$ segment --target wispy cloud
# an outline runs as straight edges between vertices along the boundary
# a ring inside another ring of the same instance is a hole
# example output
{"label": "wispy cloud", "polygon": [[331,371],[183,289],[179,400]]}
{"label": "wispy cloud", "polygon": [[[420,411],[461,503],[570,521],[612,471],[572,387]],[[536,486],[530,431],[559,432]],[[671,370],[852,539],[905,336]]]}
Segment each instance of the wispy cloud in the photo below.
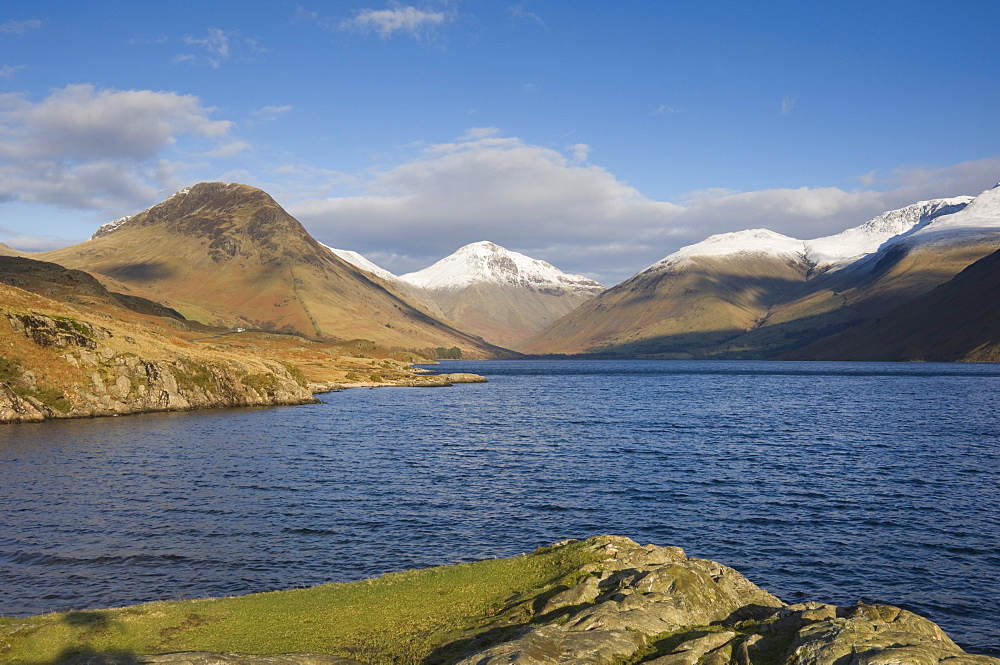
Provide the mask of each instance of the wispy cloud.
{"label": "wispy cloud", "polygon": [[582,164],[588,161],[590,150],[590,145],[579,143],[568,146],[567,150],[570,152],[575,162]]}
{"label": "wispy cloud", "polygon": [[875,182],[876,176],[876,170],[873,169],[867,173],[856,177],[856,180],[863,185],[867,186],[871,186]]}
{"label": "wispy cloud", "polygon": [[447,12],[425,10],[410,6],[394,6],[380,10],[367,8],[359,11],[355,17],[341,22],[340,27],[345,30],[358,30],[369,33],[376,33],[385,40],[397,33],[417,38],[426,36],[449,20],[450,16]]}
{"label": "wispy cloud", "polygon": [[22,35],[34,30],[40,29],[43,25],[43,21],[38,19],[32,19],[23,21],[9,20],[0,25],[0,33],[9,34]]}
{"label": "wispy cloud", "polygon": [[21,70],[27,67],[24,65],[11,66],[7,65],[0,65],[0,78],[9,79],[13,78],[16,73]]}
{"label": "wispy cloud", "polygon": [[508,12],[514,17],[520,19],[528,19],[537,23],[547,30],[548,27],[544,20],[538,15],[525,9],[525,3],[521,2],[516,5],[508,6]]}
{"label": "wispy cloud", "polygon": [[671,115],[678,114],[681,112],[679,110],[672,106],[661,104],[653,111],[653,115],[660,115],[669,114]]}
{"label": "wispy cloud", "polygon": [[206,37],[185,36],[182,40],[184,44],[198,48],[198,52],[178,54],[173,60],[174,63],[181,63],[210,66],[214,69],[218,69],[232,58],[247,59],[252,55],[263,51],[256,39],[244,37],[237,31],[228,31],[213,27],[207,29]]}
{"label": "wispy cloud", "polygon": [[290,105],[268,105],[254,111],[254,116],[262,120],[268,121],[273,120],[280,116],[292,111],[294,107]]}
{"label": "wispy cloud", "polygon": [[790,114],[794,109],[796,105],[797,101],[795,97],[786,96],[782,99],[780,109],[780,114],[784,116]]}

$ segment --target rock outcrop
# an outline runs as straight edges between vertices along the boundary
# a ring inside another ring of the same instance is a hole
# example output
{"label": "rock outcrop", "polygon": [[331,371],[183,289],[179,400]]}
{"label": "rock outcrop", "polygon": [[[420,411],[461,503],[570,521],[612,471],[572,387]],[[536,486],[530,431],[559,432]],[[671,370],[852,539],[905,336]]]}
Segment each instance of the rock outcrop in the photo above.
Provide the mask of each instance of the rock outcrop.
{"label": "rock outcrop", "polygon": [[606,558],[602,564],[582,569],[579,583],[551,597],[529,624],[502,641],[458,660],[459,665],[539,665],[550,663],[608,664],[647,663],[658,665],[754,665],[767,663],[805,665],[880,665],[899,664],[998,665],[998,659],[964,653],[935,623],[897,607],[876,604],[841,607],[819,603],[788,605],[752,583],[736,570],[715,562],[686,557],[680,548],[641,546],[626,538],[601,537],[593,540],[593,548],[603,548]]}
{"label": "rock outcrop", "polygon": [[152,357],[148,353],[148,345],[108,328],[80,319],[34,312],[0,311],[0,324],[38,349],[30,355],[46,357],[45,365],[65,378],[62,384],[40,383],[31,364],[8,358],[0,358],[0,422],[30,422],[53,418],[92,417],[158,411],[175,411],[199,408],[299,404],[317,402],[303,380],[288,366],[266,358],[240,359],[166,352],[161,347]]}

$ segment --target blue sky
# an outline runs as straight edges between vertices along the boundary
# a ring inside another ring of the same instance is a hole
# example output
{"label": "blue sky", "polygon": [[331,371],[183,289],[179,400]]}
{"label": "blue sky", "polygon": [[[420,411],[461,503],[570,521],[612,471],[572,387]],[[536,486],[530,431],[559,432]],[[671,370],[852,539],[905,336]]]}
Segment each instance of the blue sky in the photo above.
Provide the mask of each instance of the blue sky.
{"label": "blue sky", "polygon": [[978,193],[1000,180],[1000,52],[989,2],[597,2],[434,0],[423,2],[57,2],[12,0],[0,8],[0,241],[23,250],[45,250],[84,241],[99,224],[149,207],[183,186],[206,180],[241,181],[267,190],[323,243],[360,252],[397,274],[424,267],[469,242],[486,239],[613,285],[682,246],[716,233],[761,227],[809,239],[862,223],[882,211],[928,198]]}

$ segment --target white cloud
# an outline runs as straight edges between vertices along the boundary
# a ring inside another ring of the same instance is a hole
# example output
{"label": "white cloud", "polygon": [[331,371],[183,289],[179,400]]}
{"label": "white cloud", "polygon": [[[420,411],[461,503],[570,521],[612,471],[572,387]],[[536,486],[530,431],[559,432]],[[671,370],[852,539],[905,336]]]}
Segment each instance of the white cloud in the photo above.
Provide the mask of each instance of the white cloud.
{"label": "white cloud", "polygon": [[346,30],[353,29],[360,30],[364,32],[374,32],[384,39],[388,38],[396,32],[418,38],[425,35],[429,32],[445,23],[449,19],[449,15],[444,12],[422,10],[412,6],[395,6],[384,10],[366,9],[360,10],[354,18],[346,20],[341,23],[341,28]]}
{"label": "white cloud", "polygon": [[562,269],[591,276],[611,285],[637,272],[684,245],[700,241],[711,234],[761,227],[805,239],[831,234],[862,223],[884,211],[924,199],[979,192],[993,184],[1000,173],[1000,157],[938,169],[910,169],[896,173],[883,189],[848,191],[834,187],[779,188],[750,192],[717,189],[690,193],[678,204],[650,199],[601,168],[583,162],[588,153],[583,143],[567,147],[568,155],[502,135],[494,128],[477,128],[451,143],[423,146],[417,158],[358,180],[363,192],[357,196],[300,198],[287,206],[322,242],[382,258],[384,267],[398,273],[422,268],[469,242],[486,239],[548,261]]}
{"label": "white cloud", "polygon": [[40,29],[44,23],[40,20],[34,19],[22,21],[9,20],[0,25],[0,33],[22,35],[34,30]]}
{"label": "white cloud", "polygon": [[788,115],[794,110],[797,100],[793,97],[786,96],[782,99],[780,109],[780,115]]}
{"label": "white cloud", "polygon": [[143,206],[164,190],[176,187],[179,164],[162,156],[182,141],[203,140],[208,149],[233,150],[239,143],[226,140],[233,123],[211,119],[212,109],[204,107],[195,96],[145,90],[127,91],[100,89],[88,84],[74,84],[53,92],[41,102],[32,102],[19,93],[0,96],[0,198],[82,209],[106,211],[109,215]]}
{"label": "white cloud", "polygon": [[868,186],[872,185],[875,181],[876,177],[876,170],[874,169],[866,173],[856,177],[856,180],[862,184]]}

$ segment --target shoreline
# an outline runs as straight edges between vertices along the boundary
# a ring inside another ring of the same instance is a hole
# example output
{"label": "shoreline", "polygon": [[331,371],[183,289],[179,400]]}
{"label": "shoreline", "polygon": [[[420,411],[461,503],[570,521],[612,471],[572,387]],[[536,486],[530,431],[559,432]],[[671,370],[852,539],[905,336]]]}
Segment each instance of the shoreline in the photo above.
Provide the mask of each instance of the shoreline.
{"label": "shoreline", "polygon": [[171,398],[160,408],[146,404],[134,407],[125,402],[105,400],[107,405],[76,407],[65,413],[22,398],[5,383],[0,383],[0,426],[62,420],[113,417],[154,413],[166,413],[229,408],[297,406],[321,403],[316,395],[360,388],[415,387],[417,388],[449,387],[459,384],[486,383],[487,379],[477,374],[463,373],[425,374],[414,367],[412,377],[378,382],[312,382],[303,387],[308,392],[308,396],[303,396],[300,391],[285,391],[274,394],[260,394],[252,389],[240,393],[228,399],[204,399],[192,404],[188,395],[185,403],[171,404]]}

